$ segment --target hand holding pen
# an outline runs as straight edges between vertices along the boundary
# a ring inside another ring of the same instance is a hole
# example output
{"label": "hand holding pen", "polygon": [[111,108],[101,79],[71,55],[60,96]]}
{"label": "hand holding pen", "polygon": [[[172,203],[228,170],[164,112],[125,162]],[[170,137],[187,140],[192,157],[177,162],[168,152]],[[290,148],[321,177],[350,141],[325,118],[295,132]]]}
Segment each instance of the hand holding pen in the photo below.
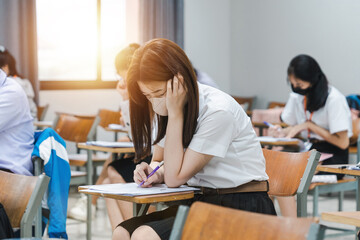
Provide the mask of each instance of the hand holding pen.
{"label": "hand holding pen", "polygon": [[[160,177],[153,176],[164,163],[163,161],[154,169],[152,169],[147,163],[143,162],[142,163],[137,165],[135,170],[134,173],[134,181],[141,187],[152,187],[150,186],[154,183],[158,183],[162,182],[161,179],[157,179]],[[147,180],[151,178],[151,180]]]}
{"label": "hand holding pen", "polygon": [[264,121],[264,124],[269,127],[268,131],[268,135],[274,137],[284,137],[284,134],[282,130],[281,126],[277,125],[274,125],[268,122]]}

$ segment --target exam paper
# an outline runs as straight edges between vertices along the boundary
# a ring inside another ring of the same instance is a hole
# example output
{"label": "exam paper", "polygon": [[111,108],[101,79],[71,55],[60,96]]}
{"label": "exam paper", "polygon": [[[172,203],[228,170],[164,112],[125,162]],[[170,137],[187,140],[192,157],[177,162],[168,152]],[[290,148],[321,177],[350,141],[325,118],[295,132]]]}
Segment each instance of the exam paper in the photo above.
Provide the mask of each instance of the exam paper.
{"label": "exam paper", "polygon": [[128,196],[134,196],[151,195],[158,194],[171,193],[187,191],[193,191],[200,190],[200,189],[183,185],[177,188],[170,188],[165,185],[167,184],[156,184],[149,188],[143,188],[138,186],[138,184],[134,183],[121,183],[117,184],[112,184],[94,185],[89,187],[87,191],[102,193],[110,194],[114,194]]}
{"label": "exam paper", "polygon": [[110,124],[109,123],[108,128],[115,130],[126,130],[126,129],[123,125],[117,124]]}

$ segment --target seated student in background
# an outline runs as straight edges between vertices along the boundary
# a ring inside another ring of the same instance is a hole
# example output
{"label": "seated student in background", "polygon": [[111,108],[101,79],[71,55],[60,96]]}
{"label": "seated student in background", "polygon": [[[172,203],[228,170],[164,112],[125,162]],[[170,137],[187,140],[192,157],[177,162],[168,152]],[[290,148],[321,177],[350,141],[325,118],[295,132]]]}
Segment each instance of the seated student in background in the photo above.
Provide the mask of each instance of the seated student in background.
{"label": "seated student in background", "polygon": [[31,159],[34,143],[33,119],[31,115],[27,98],[25,93],[19,84],[18,84],[12,79],[7,77],[5,72],[0,69],[0,170],[25,175],[32,175],[33,169],[33,165]]}
{"label": "seated student in background", "polygon": [[32,117],[35,119],[37,118],[37,108],[34,100],[35,96],[32,85],[28,79],[21,78],[20,74],[17,72],[15,59],[11,54],[5,47],[1,46],[0,47],[0,68],[6,73],[8,77],[10,77],[16,81],[24,90],[27,96]]}
{"label": "seated student in background", "polygon": [[[177,187],[186,183],[191,186],[205,187],[207,194],[196,194],[195,199],[185,202],[202,201],[233,208],[268,214],[276,214],[273,204],[267,193],[267,182],[268,177],[265,171],[265,159],[249,118],[238,103],[230,96],[214,88],[198,83],[191,63],[181,48],[170,40],[162,39],[155,39],[148,42],[136,51],[127,74],[127,83],[130,101],[130,111],[132,135],[136,153],[136,159],[142,159],[150,156],[153,143],[153,158],[150,165],[144,162],[138,165],[134,172],[134,181],[138,184],[145,180],[143,187],[149,187],[157,183],[164,183],[171,187]],[[121,223],[115,230],[113,234],[113,239],[130,239],[130,236],[141,239],[165,239],[169,237],[178,206],[173,206],[163,211],[152,213],[142,217],[132,218]],[[157,117],[157,136],[154,144],[152,140],[152,116]],[[158,165],[160,161],[164,161],[164,165],[153,176],[146,180],[148,174]]]}
{"label": "seated student in background", "polygon": [[[122,100],[120,105],[122,116],[122,121],[128,131],[128,136],[124,136],[118,140],[127,142],[131,141],[130,127],[129,104],[128,94],[125,81],[126,81],[127,71],[129,67],[133,54],[140,46],[139,44],[133,43],[120,51],[115,58],[115,66],[117,74],[119,77],[117,86],[117,90],[121,96]],[[123,158],[112,162],[112,156],[105,162],[101,173],[95,184],[97,185],[101,184],[120,183],[133,182],[133,172],[136,166],[134,162],[134,156],[128,155]],[[132,203],[123,201],[118,201],[113,199],[105,198],[111,225],[114,230],[118,223],[130,218],[133,214],[132,209]],[[87,202],[87,196],[82,196],[70,211],[68,215],[73,218],[86,221],[87,217],[87,210],[86,206]],[[95,215],[96,208],[97,196],[92,196],[92,214]],[[150,163],[152,157],[149,157],[143,161]]]}
{"label": "seated student in background", "polygon": [[[348,164],[348,156],[349,138],[352,134],[352,127],[350,111],[344,95],[339,92],[336,88],[328,84],[328,80],[315,59],[307,55],[299,55],[292,59],[287,71],[288,79],[293,93],[291,93],[288,101],[281,115],[281,120],[291,127],[282,129],[279,125],[269,129],[269,133],[273,136],[283,137],[285,136],[290,138],[299,135],[312,143],[311,149],[315,149],[320,152],[333,154],[333,157],[326,160],[321,164]],[[289,207],[292,216],[296,215],[295,199],[290,200],[292,203],[281,204],[281,198],[279,198],[280,206]],[[340,180],[344,175],[337,175]]]}

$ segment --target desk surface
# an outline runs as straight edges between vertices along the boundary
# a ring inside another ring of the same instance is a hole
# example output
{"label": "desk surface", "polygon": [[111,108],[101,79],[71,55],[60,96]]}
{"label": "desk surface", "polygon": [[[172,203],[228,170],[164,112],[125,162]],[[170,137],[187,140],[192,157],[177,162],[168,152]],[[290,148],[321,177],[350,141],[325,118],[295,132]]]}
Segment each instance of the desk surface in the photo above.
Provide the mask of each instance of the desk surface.
{"label": "desk surface", "polygon": [[339,167],[344,166],[356,166],[353,164],[348,164],[346,165],[318,165],[316,169],[318,171],[320,171],[332,173],[344,174],[354,176],[360,176],[360,171],[358,170],[343,169],[339,169]]}
{"label": "desk surface", "polygon": [[274,142],[268,141],[260,141],[261,146],[262,145],[277,146],[298,146],[299,142],[300,141],[272,141]]}
{"label": "desk surface", "polygon": [[123,133],[127,133],[129,132],[124,129],[116,129],[107,127],[103,128],[107,131],[118,133],[120,132]]}
{"label": "desk surface", "polygon": [[[263,122],[252,122],[252,123],[254,127],[263,128],[268,128],[268,126]],[[274,125],[279,125],[284,128],[290,126],[285,123],[271,123]]]}
{"label": "desk surface", "polygon": [[140,204],[154,203],[161,202],[166,202],[182,200],[186,199],[190,199],[194,197],[194,193],[193,191],[181,192],[162,194],[151,195],[141,196],[125,196],[114,194],[99,193],[91,192],[87,191],[88,187],[89,186],[79,186],[78,191],[81,193],[105,197],[106,198],[110,198],[114,199],[127,201]]}
{"label": "desk surface", "polygon": [[83,149],[90,150],[106,152],[115,153],[134,153],[135,151],[135,149],[133,148],[121,148],[103,147],[91,145],[87,145],[86,143],[78,143],[77,146],[79,149]]}
{"label": "desk surface", "polygon": [[36,121],[32,123],[34,124],[33,125],[37,127],[52,127],[53,123],[52,121]]}
{"label": "desk surface", "polygon": [[355,226],[360,227],[360,213],[359,211],[355,211],[353,212],[325,212],[321,214],[321,218],[326,221],[334,222],[351,225]]}

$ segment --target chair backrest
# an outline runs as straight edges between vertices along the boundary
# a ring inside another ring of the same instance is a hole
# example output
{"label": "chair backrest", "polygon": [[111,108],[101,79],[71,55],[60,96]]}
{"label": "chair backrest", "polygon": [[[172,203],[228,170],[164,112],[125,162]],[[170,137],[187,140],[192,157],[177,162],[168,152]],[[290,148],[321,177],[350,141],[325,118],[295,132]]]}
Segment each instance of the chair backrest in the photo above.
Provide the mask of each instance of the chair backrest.
{"label": "chair backrest", "polygon": [[255,98],[256,97],[247,97],[231,96],[240,104],[247,104],[248,106],[246,110],[252,110],[252,106],[254,102]]}
{"label": "chair backrest", "polygon": [[[199,240],[204,239],[220,239],[224,240],[241,239],[251,239],[255,240],[260,239],[277,240],[284,239],[290,239],[295,240],[306,239],[310,235],[309,233],[316,235],[314,230],[310,231],[311,225],[316,226],[315,220],[310,218],[290,218],[280,217],[250,212],[223,207],[201,202],[195,202],[191,207],[186,219],[183,229],[181,239],[191,240],[194,239]],[[174,234],[172,232],[171,240],[176,239]],[[178,219],[174,220],[176,224]],[[174,228],[176,229],[175,223]]]}
{"label": "chair backrest", "polygon": [[10,220],[10,222],[13,228],[18,228],[28,221],[31,224],[37,210],[41,203],[42,196],[47,188],[50,178],[44,175],[36,176],[28,176],[9,173],[0,170],[0,201],[3,205]]}
{"label": "chair backrest", "polygon": [[47,103],[45,106],[37,106],[37,117],[38,121],[43,121],[44,119],[49,106]]}
{"label": "chair backrest", "polygon": [[270,109],[277,108],[281,108],[285,107],[286,103],[280,102],[273,101],[269,102],[269,103],[267,108]]}
{"label": "chair backrest", "polygon": [[73,142],[85,142],[89,140],[94,140],[96,131],[96,127],[100,120],[97,116],[85,116],[63,113],[57,113],[57,119],[55,125],[55,131],[65,140]]}
{"label": "chair backrest", "polygon": [[266,172],[269,177],[269,190],[268,194],[274,196],[290,196],[297,195],[297,216],[302,217],[307,216],[307,193],[313,176],[321,154],[315,150],[307,152],[302,152],[298,153],[275,151],[263,149],[263,153],[266,161]]}
{"label": "chair backrest", "polygon": [[109,124],[120,124],[121,111],[115,111],[104,109],[100,109],[98,114],[100,118],[99,127],[100,125],[103,129],[104,128],[108,127]]}

